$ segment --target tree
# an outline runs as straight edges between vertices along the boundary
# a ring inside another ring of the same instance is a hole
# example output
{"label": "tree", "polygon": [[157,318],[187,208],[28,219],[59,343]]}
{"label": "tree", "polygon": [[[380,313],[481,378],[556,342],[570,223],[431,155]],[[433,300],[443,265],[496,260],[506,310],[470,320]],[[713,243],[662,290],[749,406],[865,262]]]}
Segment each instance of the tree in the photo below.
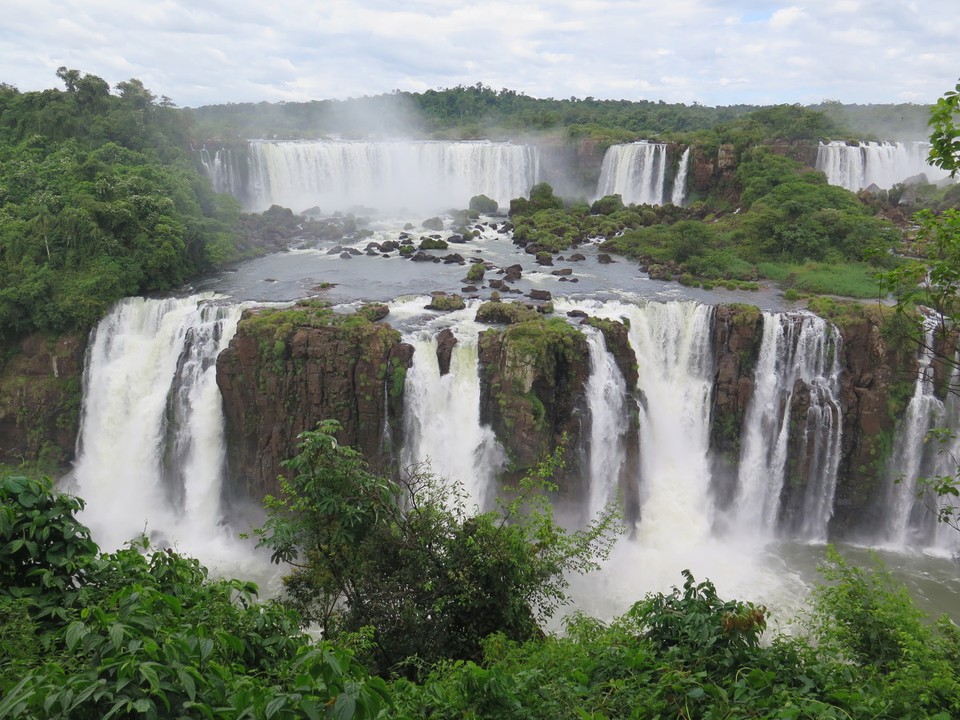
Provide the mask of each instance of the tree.
{"label": "tree", "polygon": [[930,159],[932,163],[944,169],[951,171],[951,177],[955,177],[960,167],[960,81],[953,90],[946,92],[931,109],[931,115],[929,124],[932,129],[930,139],[931,144]]}
{"label": "tree", "polygon": [[381,674],[416,675],[420,667],[445,659],[480,659],[484,637],[498,632],[518,642],[540,635],[540,623],[566,601],[566,573],[594,569],[611,546],[616,515],[612,508],[583,530],[569,533],[555,522],[543,490],[550,489],[549,478],[559,463],[559,452],[514,488],[496,512],[469,514],[460,487],[417,468],[394,480],[371,473],[356,450],[339,445],[334,437],[340,425],[334,421],[323,421],[316,430],[302,434],[299,454],[285,464],[294,476],[283,484],[283,498],[267,498],[268,520],[258,532],[262,544],[273,550],[273,560],[290,562],[294,569],[285,581],[292,605],[308,620],[320,623],[326,637],[335,641],[370,626],[374,633],[369,662]]}
{"label": "tree", "polygon": [[[960,209],[948,208],[937,214],[929,210],[922,210],[914,216],[917,226],[910,249],[913,259],[881,275],[882,285],[895,296],[899,324],[905,336],[923,352],[931,353],[937,361],[956,371],[960,370],[957,339],[960,326]],[[932,163],[949,170],[954,177],[960,168],[960,82],[955,90],[949,91],[931,107],[930,159]],[[918,478],[916,482],[917,495],[937,517],[939,522],[944,522],[960,532],[960,463],[955,462],[957,473],[929,478]],[[949,429],[939,428],[932,431],[930,438],[940,443],[943,452],[954,435]],[[960,394],[960,386],[952,382],[947,389],[954,394]],[[925,320],[917,315],[926,308]]]}
{"label": "tree", "polygon": [[315,643],[299,631],[297,615],[275,602],[256,602],[256,585],[238,580],[211,580],[201,563],[168,550],[153,550],[142,537],[115,554],[102,554],[75,515],[84,506],[81,500],[53,491],[49,481],[0,476],[0,718],[50,718],[80,720],[123,717],[166,718],[375,718],[391,701],[384,681],[370,677],[349,651],[322,641]]}

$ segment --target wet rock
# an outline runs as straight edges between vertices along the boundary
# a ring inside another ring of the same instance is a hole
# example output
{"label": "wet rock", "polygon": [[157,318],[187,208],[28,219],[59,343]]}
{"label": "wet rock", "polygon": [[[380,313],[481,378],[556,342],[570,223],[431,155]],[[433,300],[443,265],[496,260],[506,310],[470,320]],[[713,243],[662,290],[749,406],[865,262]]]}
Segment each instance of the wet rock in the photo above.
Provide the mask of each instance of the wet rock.
{"label": "wet rock", "polygon": [[597,255],[597,259],[600,264],[610,264],[615,262],[609,254],[605,253],[600,253]]}
{"label": "wet rock", "polygon": [[457,338],[449,328],[441,331],[437,336],[437,348],[436,352],[438,360],[439,369],[441,378],[449,373],[452,352],[454,347],[458,342]]}
{"label": "wet rock", "polygon": [[553,298],[549,291],[538,289],[532,289],[528,295],[531,299],[539,301],[549,301]]}

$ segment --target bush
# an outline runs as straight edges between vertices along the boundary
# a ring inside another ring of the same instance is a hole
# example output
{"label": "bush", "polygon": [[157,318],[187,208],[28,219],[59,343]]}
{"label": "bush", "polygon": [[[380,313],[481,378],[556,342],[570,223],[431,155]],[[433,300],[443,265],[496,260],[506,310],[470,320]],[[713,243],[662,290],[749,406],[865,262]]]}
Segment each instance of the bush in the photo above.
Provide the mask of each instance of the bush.
{"label": "bush", "polygon": [[491,215],[496,213],[499,208],[498,202],[482,194],[477,196],[472,197],[469,202],[469,209],[477,213],[485,215]]}

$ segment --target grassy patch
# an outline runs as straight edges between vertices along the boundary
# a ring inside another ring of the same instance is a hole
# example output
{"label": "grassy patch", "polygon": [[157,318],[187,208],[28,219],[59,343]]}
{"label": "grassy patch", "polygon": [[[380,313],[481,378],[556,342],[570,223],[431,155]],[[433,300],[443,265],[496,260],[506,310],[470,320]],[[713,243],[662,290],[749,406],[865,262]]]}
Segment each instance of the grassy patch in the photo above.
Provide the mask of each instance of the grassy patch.
{"label": "grassy patch", "polygon": [[830,263],[809,261],[801,264],[762,262],[757,265],[760,275],[774,281],[784,287],[817,294],[830,294],[858,298],[878,298],[881,292],[876,276],[876,268],[865,263]]}

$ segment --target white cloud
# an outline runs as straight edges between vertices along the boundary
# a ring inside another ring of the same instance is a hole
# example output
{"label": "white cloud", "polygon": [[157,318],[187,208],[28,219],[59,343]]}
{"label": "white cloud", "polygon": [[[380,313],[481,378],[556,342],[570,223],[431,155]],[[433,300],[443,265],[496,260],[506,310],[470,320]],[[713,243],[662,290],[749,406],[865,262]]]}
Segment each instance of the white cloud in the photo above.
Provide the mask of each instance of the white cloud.
{"label": "white cloud", "polygon": [[724,105],[747,102],[816,102],[828,96],[847,102],[932,101],[955,83],[960,73],[960,20],[955,0],[803,0],[802,6],[785,0],[544,0],[446,2],[442,0],[276,0],[269,4],[247,0],[4,0],[5,17],[0,30],[0,80],[27,90],[58,86],[55,70],[62,64],[99,75],[111,83],[138,76],[156,95],[165,94],[181,105],[268,100],[302,100],[486,83],[539,96],[647,99]]}

